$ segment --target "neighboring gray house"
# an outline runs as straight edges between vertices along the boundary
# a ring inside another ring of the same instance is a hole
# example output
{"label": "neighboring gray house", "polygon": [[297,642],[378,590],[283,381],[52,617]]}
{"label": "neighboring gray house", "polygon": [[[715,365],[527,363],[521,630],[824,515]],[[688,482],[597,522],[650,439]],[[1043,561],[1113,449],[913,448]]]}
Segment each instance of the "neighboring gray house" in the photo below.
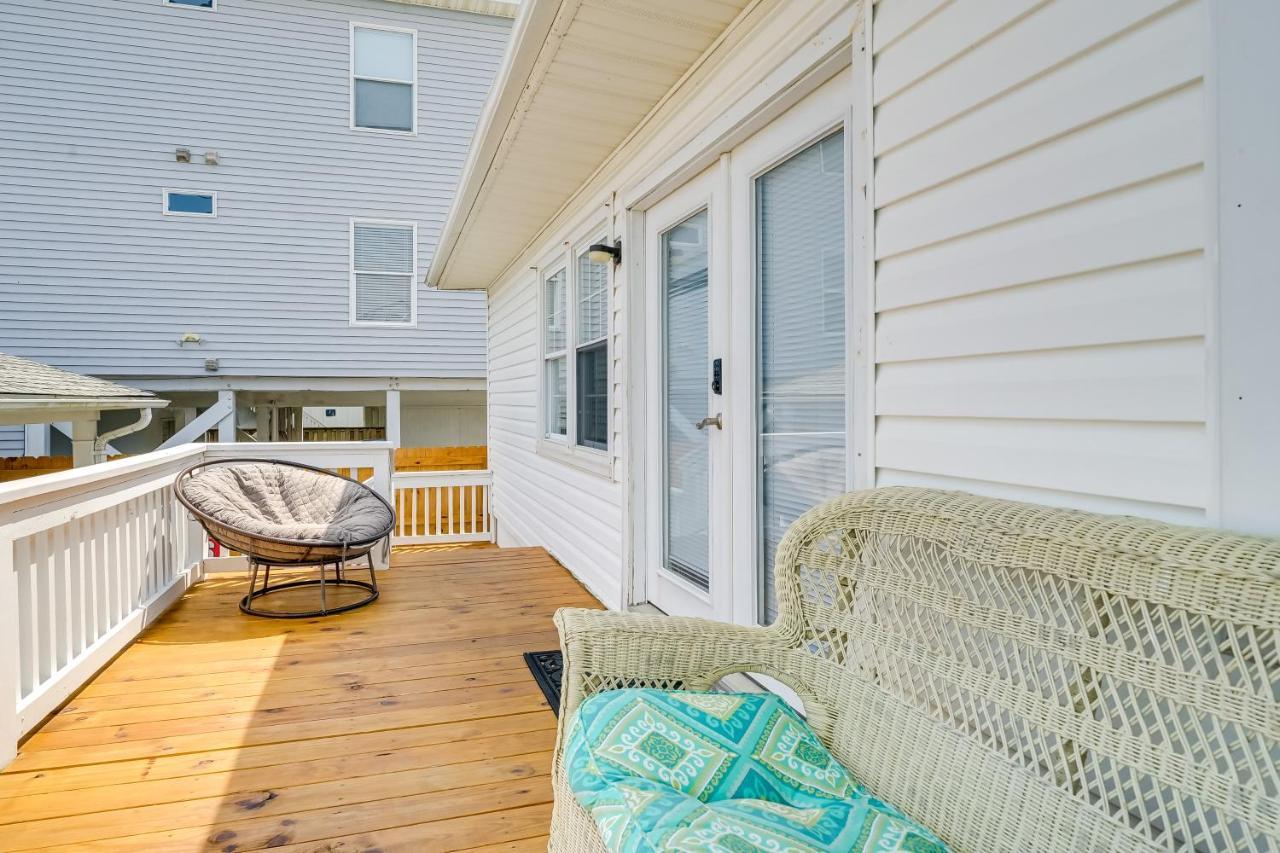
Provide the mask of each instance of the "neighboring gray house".
{"label": "neighboring gray house", "polygon": [[[304,407],[362,407],[404,445],[484,443],[486,301],[481,293],[438,292],[423,285],[483,101],[502,57],[516,6],[496,0],[85,0],[75,3],[5,0],[0,13],[0,350],[161,394],[172,402],[149,429],[120,442],[122,451],[150,450],[214,408],[223,437],[297,437]],[[20,442],[21,428],[0,427],[0,453],[66,451],[64,440]]]}

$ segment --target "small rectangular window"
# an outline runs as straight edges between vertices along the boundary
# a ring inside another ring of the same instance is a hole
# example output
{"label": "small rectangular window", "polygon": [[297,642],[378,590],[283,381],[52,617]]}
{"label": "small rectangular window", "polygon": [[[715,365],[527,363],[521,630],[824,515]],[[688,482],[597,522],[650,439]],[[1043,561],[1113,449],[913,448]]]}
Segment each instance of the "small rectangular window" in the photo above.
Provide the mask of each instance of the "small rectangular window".
{"label": "small rectangular window", "polygon": [[367,222],[352,220],[351,317],[352,324],[412,325],[415,321],[416,223]]}
{"label": "small rectangular window", "polygon": [[567,436],[568,420],[567,398],[568,368],[567,358],[568,332],[566,320],[567,308],[567,270],[562,268],[544,279],[543,287],[544,315],[544,368],[546,435],[562,437]]}
{"label": "small rectangular window", "polygon": [[212,11],[216,8],[216,0],[163,0],[164,5],[204,9]]}
{"label": "small rectangular window", "polygon": [[416,32],[409,30],[396,30],[357,25],[351,25],[351,61],[352,87],[351,124],[352,128],[412,133],[416,131]]}
{"label": "small rectangular window", "polygon": [[217,194],[213,192],[166,190],[163,193],[163,211],[165,215],[215,217],[217,213]]}
{"label": "small rectangular window", "polygon": [[576,438],[579,445],[603,450],[608,448],[608,353],[607,340],[608,318],[608,266],[592,261],[584,251],[577,259],[576,292],[577,296],[576,373]]}

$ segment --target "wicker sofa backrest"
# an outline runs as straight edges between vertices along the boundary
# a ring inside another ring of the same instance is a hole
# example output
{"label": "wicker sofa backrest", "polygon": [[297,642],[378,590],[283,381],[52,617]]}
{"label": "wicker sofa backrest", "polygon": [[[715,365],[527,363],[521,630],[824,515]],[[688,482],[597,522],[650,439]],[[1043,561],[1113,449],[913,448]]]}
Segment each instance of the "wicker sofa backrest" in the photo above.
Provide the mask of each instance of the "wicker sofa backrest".
{"label": "wicker sofa backrest", "polygon": [[807,512],[788,532],[776,559],[780,618],[771,631],[786,651],[765,657],[804,697],[811,722],[845,764],[873,790],[966,849],[1143,850],[1280,850],[1280,541],[919,489],[888,488],[847,495]]}

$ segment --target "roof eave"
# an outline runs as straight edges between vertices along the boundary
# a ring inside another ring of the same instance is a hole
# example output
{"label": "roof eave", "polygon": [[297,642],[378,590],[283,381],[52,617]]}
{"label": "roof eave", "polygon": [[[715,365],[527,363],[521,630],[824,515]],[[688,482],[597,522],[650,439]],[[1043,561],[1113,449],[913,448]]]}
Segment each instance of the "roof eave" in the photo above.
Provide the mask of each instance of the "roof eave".
{"label": "roof eave", "polygon": [[501,68],[492,85],[478,123],[448,216],[425,280],[426,284],[444,290],[485,290],[492,282],[460,282],[449,278],[449,264],[459,238],[465,230],[510,121],[513,116],[539,56],[547,42],[561,5],[561,0],[527,0],[521,6]]}
{"label": "roof eave", "polygon": [[519,13],[520,7],[518,3],[505,0],[390,0],[394,2],[409,5],[414,5],[503,18],[515,18]]}

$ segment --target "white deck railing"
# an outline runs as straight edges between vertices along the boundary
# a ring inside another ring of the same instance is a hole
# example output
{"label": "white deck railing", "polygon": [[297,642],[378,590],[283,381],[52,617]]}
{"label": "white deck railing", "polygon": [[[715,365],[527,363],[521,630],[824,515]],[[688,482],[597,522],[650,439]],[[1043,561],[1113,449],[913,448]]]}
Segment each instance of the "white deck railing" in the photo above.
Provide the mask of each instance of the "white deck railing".
{"label": "white deck railing", "polygon": [[[339,471],[367,483],[396,506],[400,514],[392,544],[492,540],[493,527],[489,512],[489,471],[410,473],[393,475],[393,448],[386,442],[311,442],[259,444],[191,444],[107,463],[0,484],[0,768],[13,759],[18,741],[124,648],[206,572],[208,539],[173,496],[172,483],[183,469],[205,459],[243,457],[285,459]],[[387,554],[375,548],[375,564],[385,568]]]}
{"label": "white deck railing", "polygon": [[204,534],[172,496],[172,484],[179,471],[203,458],[204,447],[190,445],[141,456],[0,485],[0,691],[0,767],[11,757],[17,741],[122,649],[202,575]]}
{"label": "white deck railing", "polygon": [[494,533],[490,509],[491,472],[485,470],[395,473],[392,478],[397,516],[397,524],[393,540],[396,545],[485,541],[494,542]]}

